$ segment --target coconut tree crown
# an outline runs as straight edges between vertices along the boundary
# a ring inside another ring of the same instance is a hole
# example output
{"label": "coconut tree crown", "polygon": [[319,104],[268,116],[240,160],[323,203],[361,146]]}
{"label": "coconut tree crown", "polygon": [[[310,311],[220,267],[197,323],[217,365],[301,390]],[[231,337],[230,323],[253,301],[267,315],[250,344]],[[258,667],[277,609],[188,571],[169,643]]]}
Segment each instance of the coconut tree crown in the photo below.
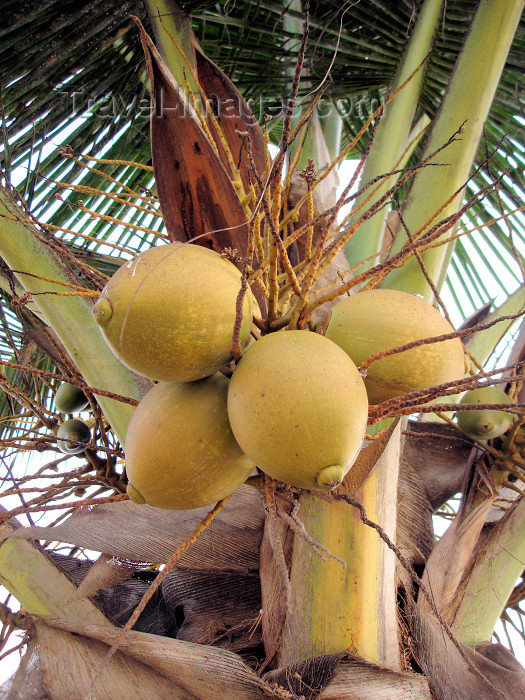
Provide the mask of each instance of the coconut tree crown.
{"label": "coconut tree crown", "polygon": [[[0,252],[4,266],[3,439],[7,451],[79,451],[82,461],[28,501],[27,497],[58,460],[28,477],[12,476],[23,505],[4,514],[5,543],[0,546],[0,577],[30,614],[59,616],[46,622],[5,611],[8,625],[26,626],[39,650],[47,693],[59,697],[49,646],[67,637],[72,665],[81,664],[79,692],[91,694],[113,673],[109,687],[121,696],[133,683],[155,697],[173,690],[205,698],[211,663],[214,686],[228,697],[301,697],[313,689],[376,692],[369,671],[380,668],[378,687],[409,688],[414,697],[504,696],[523,684],[523,672],[495,645],[484,648],[505,605],[519,606],[524,540],[516,536],[523,514],[521,342],[503,368],[486,365],[496,343],[523,313],[523,286],[509,294],[521,266],[521,154],[513,131],[518,125],[523,2],[480,3],[474,8],[428,0],[416,8],[400,3],[361,3],[347,11],[327,3],[274,8],[248,2],[230,5],[146,3],[147,15],[132,2],[118,9],[87,3],[68,16],[54,3],[8,24],[0,50],[11,50],[3,93],[5,186],[0,194]],[[58,557],[31,544],[31,540],[61,541],[103,552],[76,593],[51,561]],[[462,312],[488,298],[489,276],[497,277],[495,259],[506,267],[505,302],[455,328],[447,303],[466,294]],[[45,139],[59,137],[79,76],[84,80],[91,117],[74,125],[68,142],[48,153]],[[74,510],[64,523],[15,529],[10,517],[58,505]],[[174,250],[217,262],[171,269],[162,281],[159,260],[146,269],[140,261]],[[65,381],[86,396],[92,414],[65,419],[57,387]],[[436,545],[429,516],[460,491],[463,499],[446,534]],[[21,57],[30,36],[30,20],[50,29],[40,41],[41,60],[27,72]],[[464,419],[483,411],[506,419],[499,435],[471,430]],[[149,593],[115,571],[138,574],[140,561],[154,565]],[[337,164],[356,154],[360,158],[351,180],[337,193]],[[375,298],[363,315],[343,329],[344,308]],[[159,375],[148,368],[159,360],[177,372],[198,366],[198,373]],[[116,602],[126,584],[133,600],[120,618]],[[353,350],[367,330],[373,341],[358,357]],[[135,286],[121,295],[116,283],[128,272]],[[213,362],[201,357],[216,342],[223,347]],[[48,126],[45,136],[26,127],[38,118]],[[279,112],[272,119],[269,97],[279,98]],[[155,436],[159,426],[170,436],[166,447]],[[107,77],[104,89],[90,92],[102,73]],[[97,593],[108,618],[88,600]],[[494,273],[473,264],[473,250]],[[17,165],[30,163],[26,178],[18,178]],[[146,316],[135,316],[147,291]],[[260,94],[265,121],[253,106]],[[438,415],[441,422],[405,419]],[[412,304],[423,310],[407,321]],[[222,294],[225,308],[209,305]],[[267,145],[278,144],[273,160]]]}

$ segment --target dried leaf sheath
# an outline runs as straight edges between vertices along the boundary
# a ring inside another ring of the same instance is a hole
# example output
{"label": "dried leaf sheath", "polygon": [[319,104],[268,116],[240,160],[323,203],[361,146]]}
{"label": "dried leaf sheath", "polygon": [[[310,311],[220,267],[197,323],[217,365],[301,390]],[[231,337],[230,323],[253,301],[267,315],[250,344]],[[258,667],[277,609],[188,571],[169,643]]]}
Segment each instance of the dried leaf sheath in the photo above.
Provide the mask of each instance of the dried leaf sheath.
{"label": "dried leaf sheath", "polygon": [[[52,528],[40,527],[18,528],[12,538],[41,539],[51,539],[84,547],[127,559],[160,563],[166,562],[174,551],[190,534],[206,513],[206,507],[188,511],[172,511],[134,504],[130,500],[79,510],[63,523]],[[259,547],[262,536],[264,513],[260,494],[250,486],[242,486],[235,493],[218,518],[193,546],[182,556],[178,565],[182,568],[198,570],[206,569],[255,570],[259,564]]]}
{"label": "dried leaf sheath", "polygon": [[[231,150],[234,161],[239,170],[245,191],[249,192],[249,181],[248,177],[249,165],[247,154],[246,137],[238,132],[248,132],[255,166],[259,175],[263,176],[265,169],[265,156],[266,146],[263,133],[255,117],[241,94],[232,82],[215,63],[208,58],[197,44],[195,52],[199,81],[212,105],[218,105],[216,117],[222,129]],[[225,154],[222,160],[226,167],[227,160]],[[219,142],[218,147],[222,155],[222,148]]]}
{"label": "dried leaf sheath", "polygon": [[156,185],[165,223],[170,240],[186,242],[196,238],[198,243],[219,252],[227,247],[236,248],[241,256],[247,251],[248,231],[246,216],[231,181],[194,113],[193,109],[156,49],[151,39],[139,22],[142,43],[151,84],[153,107],[151,114],[151,143]]}

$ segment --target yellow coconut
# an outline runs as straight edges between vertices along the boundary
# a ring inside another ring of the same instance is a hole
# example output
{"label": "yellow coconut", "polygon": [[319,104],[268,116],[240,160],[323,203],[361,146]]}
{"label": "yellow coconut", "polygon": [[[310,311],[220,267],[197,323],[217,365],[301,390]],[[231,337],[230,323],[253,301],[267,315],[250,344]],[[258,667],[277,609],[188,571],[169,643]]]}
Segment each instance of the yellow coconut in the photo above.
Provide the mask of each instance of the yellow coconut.
{"label": "yellow coconut", "polygon": [[297,487],[309,489],[328,490],[340,483],[355,460],[360,448],[366,427],[368,406],[364,384],[354,364],[342,350],[321,335],[307,331],[282,331],[264,336],[247,350],[233,374],[228,395],[228,413],[233,433],[244,452],[253,459],[259,468],[274,478]]}
{"label": "yellow coconut", "polygon": [[133,501],[157,507],[178,510],[192,509],[214,503],[230,494],[246,480],[254,468],[253,462],[241,451],[231,431],[227,416],[227,396],[229,380],[219,372],[210,377],[193,383],[175,384],[161,382],[148,392],[139,404],[130,421],[125,444],[126,472],[129,480],[128,493]]}
{"label": "yellow coconut", "polygon": [[[512,414],[503,410],[481,409],[479,410],[458,410],[457,417],[457,424],[463,432],[470,437],[479,440],[486,440],[501,436],[509,429],[513,422]],[[512,404],[511,398],[498,386],[489,386],[475,389],[467,392],[462,398],[459,404],[459,408],[464,404]]]}
{"label": "yellow coconut", "polygon": [[[370,356],[421,339],[452,333],[454,329],[440,313],[418,296],[401,291],[385,289],[374,289],[346,297],[332,307],[332,315],[325,335],[347,352],[358,367]],[[438,384],[463,378],[465,369],[462,343],[457,337],[443,342],[422,345],[374,362],[367,371],[365,382],[370,404],[376,404],[407,393],[425,389]]]}
{"label": "yellow coconut", "polygon": [[[94,307],[94,316],[109,346],[124,364],[139,373],[153,379],[175,382],[188,382],[208,376],[225,366],[231,359],[231,346],[236,313],[236,299],[241,286],[241,274],[233,264],[213,251],[196,245],[174,243],[150,248],[122,266],[111,278]],[[252,295],[249,291],[244,298],[241,332],[241,344],[245,343],[249,336],[252,320]]]}

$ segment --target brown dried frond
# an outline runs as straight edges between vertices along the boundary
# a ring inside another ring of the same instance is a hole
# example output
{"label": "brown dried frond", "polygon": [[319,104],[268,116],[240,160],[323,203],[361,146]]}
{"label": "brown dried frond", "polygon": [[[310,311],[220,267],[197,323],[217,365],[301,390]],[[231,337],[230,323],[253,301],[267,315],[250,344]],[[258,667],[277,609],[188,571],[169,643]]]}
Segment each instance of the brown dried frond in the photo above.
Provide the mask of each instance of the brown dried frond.
{"label": "brown dried frond", "polygon": [[91,689],[93,689],[113,656],[117,651],[120,644],[128,632],[132,630],[139,617],[167,575],[174,567],[182,555],[199,537],[221,511],[226,503],[231,498],[231,494],[218,502],[199,524],[191,535],[180,545],[150,586],[131,616],[110,648],[91,683]]}

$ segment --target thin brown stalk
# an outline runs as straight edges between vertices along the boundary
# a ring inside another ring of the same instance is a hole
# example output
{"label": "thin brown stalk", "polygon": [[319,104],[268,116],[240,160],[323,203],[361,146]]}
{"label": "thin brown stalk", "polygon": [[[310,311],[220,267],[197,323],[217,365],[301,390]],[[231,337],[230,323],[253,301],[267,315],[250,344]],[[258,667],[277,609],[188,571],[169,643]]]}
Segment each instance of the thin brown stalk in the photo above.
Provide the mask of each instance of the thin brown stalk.
{"label": "thin brown stalk", "polygon": [[[423,404],[441,396],[452,395],[473,388],[477,388],[491,384],[496,384],[507,383],[509,380],[507,376],[499,379],[492,379],[491,382],[482,382],[481,380],[519,368],[525,365],[525,360],[516,363],[489,371],[480,372],[476,375],[452,381],[392,398],[371,408],[369,412],[369,418],[385,411],[396,410],[396,407],[402,406]],[[439,407],[433,407],[442,410],[456,410],[457,404],[454,409],[443,409],[440,403]],[[518,381],[521,377],[513,377],[513,381]]]}
{"label": "thin brown stalk", "polygon": [[12,362],[0,360],[0,365],[17,369],[41,376],[60,381],[65,381],[82,389],[83,391],[102,396],[135,406],[140,402],[134,399],[101,389],[91,387],[84,382],[74,379],[52,372]]}
{"label": "thin brown stalk", "polygon": [[445,232],[454,227],[466,211],[483,198],[487,191],[493,189],[493,185],[488,185],[479,190],[457,213],[445,218],[418,239],[402,248],[398,253],[355,277],[330,294],[326,294],[316,298],[307,306],[306,313],[310,313],[327,301],[331,301],[344,294],[354,287],[375,276],[381,279],[392,270],[401,266],[414,254],[414,250],[418,249],[428,242],[433,241],[442,236]]}
{"label": "thin brown stalk", "polygon": [[340,563],[344,570],[346,567],[346,562],[336,555],[335,555],[323,545],[314,539],[307,531],[304,525],[294,513],[289,514],[283,511],[278,511],[279,517],[285,521],[297,535],[304,539],[311,547],[316,555],[320,557],[322,561],[326,563],[328,558],[332,558]]}
{"label": "thin brown stalk", "polygon": [[117,494],[106,497],[98,498],[91,498],[55,504],[48,503],[41,505],[18,507],[4,513],[0,513],[0,524],[16,516],[21,514],[69,508],[78,508],[84,506],[90,506],[125,500],[129,500],[128,494]]}
{"label": "thin brown stalk", "polygon": [[243,319],[243,308],[244,300],[248,286],[247,281],[247,268],[248,260],[244,258],[242,265],[241,287],[236,298],[236,313],[232,339],[232,353],[236,362],[238,362],[242,357],[242,347],[240,338],[242,321]]}
{"label": "thin brown stalk", "polygon": [[292,592],[281,539],[276,524],[277,524],[278,512],[275,496],[275,489],[274,480],[265,473],[263,481],[264,489],[263,491],[265,498],[268,517],[266,521],[268,529],[268,535],[271,548],[275,558],[276,563],[281,575],[282,581],[285,591],[285,597],[286,609],[290,611]]}

